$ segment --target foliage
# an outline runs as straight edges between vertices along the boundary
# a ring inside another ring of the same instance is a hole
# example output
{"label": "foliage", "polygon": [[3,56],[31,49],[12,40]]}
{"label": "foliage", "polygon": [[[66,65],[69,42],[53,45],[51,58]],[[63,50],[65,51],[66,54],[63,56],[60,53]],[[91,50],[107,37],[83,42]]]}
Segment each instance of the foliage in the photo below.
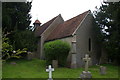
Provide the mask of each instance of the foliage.
{"label": "foliage", "polygon": [[113,61],[119,61],[120,56],[119,54],[120,50],[119,52],[120,48],[120,14],[119,16],[120,12],[120,2],[115,3],[113,2],[109,3],[103,3],[101,7],[94,12],[96,22],[99,27],[99,29],[101,33],[102,37],[101,42],[103,42],[103,44],[106,49],[108,53],[109,59],[111,59]]}
{"label": "foliage", "polygon": [[2,29],[4,30],[2,30],[4,34],[8,39],[9,37],[9,41],[11,42],[9,42],[13,47],[15,50],[20,49],[26,48],[30,51],[32,51],[36,50],[37,45],[36,44],[36,38],[34,36],[33,32],[29,30],[32,28],[29,26],[31,21],[30,22],[31,17],[30,12],[29,14],[31,7],[31,3],[33,2],[11,2],[9,3],[4,3],[2,4],[3,8],[2,6],[3,10],[2,8],[3,12],[2,10],[3,15],[2,20],[3,21],[2,24],[3,22]]}
{"label": "foliage", "polygon": [[5,34],[8,33],[9,33],[17,29],[20,30],[25,30],[29,25],[31,21],[30,22],[31,16],[29,13],[31,8],[31,3],[33,2],[11,2],[9,3],[2,3],[2,11],[3,9],[2,13],[3,15],[2,20],[2,24],[3,22],[2,28]]}
{"label": "foliage", "polygon": [[21,54],[26,54],[27,52],[25,48],[21,50],[19,49],[16,51],[14,51],[13,46],[9,44],[9,39],[4,37],[3,36],[2,45],[2,59],[7,60],[11,58],[21,58],[22,57]]}
{"label": "foliage", "polygon": [[14,36],[14,46],[18,46],[14,49],[18,49],[27,48],[28,50],[29,51],[35,51],[37,48],[37,40],[34,36],[34,32],[33,31],[25,30],[23,31],[17,31],[17,32]]}
{"label": "foliage", "polygon": [[8,42],[8,38],[3,38],[2,42],[3,40],[2,45],[2,58],[6,58],[6,59],[10,58],[9,52],[12,52],[13,50],[12,44],[11,46]]}
{"label": "foliage", "polygon": [[47,65],[52,63],[52,60],[58,60],[59,67],[60,66],[65,66],[66,61],[68,54],[70,50],[70,45],[66,42],[61,41],[59,40],[55,40],[57,41],[53,41],[45,43],[44,48],[46,58],[47,62]]}

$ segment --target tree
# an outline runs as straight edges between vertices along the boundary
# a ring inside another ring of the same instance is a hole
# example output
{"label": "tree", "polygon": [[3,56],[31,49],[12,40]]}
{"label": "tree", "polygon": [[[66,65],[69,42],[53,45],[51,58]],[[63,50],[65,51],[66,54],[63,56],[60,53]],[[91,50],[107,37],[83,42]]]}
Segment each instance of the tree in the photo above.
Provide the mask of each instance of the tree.
{"label": "tree", "polygon": [[102,37],[101,42],[103,42],[103,45],[106,49],[107,50],[109,59],[111,59],[113,61],[117,61],[118,63],[120,56],[119,54],[120,50],[120,14],[119,16],[120,12],[120,2],[115,2],[117,3],[112,2],[110,3],[103,3],[101,7],[94,12],[96,22],[99,27]]}
{"label": "tree", "polygon": [[15,30],[25,30],[29,25],[31,21],[30,22],[31,16],[29,13],[31,8],[31,3],[33,2],[26,2],[28,3],[24,2],[11,2],[9,3],[5,2],[7,3],[2,3],[2,9],[3,7],[2,11],[3,9],[2,13],[3,15],[2,20],[2,24],[3,22],[2,28],[5,34],[8,33],[10,33]]}
{"label": "tree", "polygon": [[[15,49],[19,49],[26,48],[29,50],[27,51],[35,51],[37,48],[37,40],[34,35],[34,32],[29,30],[26,30],[22,31],[17,31],[17,32],[14,36],[14,43]],[[16,46],[17,46],[17,47],[16,48]]]}
{"label": "tree", "polygon": [[3,30],[1,31],[5,34],[2,34],[7,37],[8,39],[9,37],[10,42],[9,42],[13,47],[15,50],[20,49],[26,48],[30,51],[32,51],[36,50],[36,38],[34,36],[34,32],[30,31],[30,28],[32,27],[29,26],[31,21],[30,22],[31,16],[29,13],[31,8],[31,3],[33,2],[12,2],[10,3],[3,3],[2,10],[3,10],[2,12],[3,16],[2,19],[3,23],[2,28]]}

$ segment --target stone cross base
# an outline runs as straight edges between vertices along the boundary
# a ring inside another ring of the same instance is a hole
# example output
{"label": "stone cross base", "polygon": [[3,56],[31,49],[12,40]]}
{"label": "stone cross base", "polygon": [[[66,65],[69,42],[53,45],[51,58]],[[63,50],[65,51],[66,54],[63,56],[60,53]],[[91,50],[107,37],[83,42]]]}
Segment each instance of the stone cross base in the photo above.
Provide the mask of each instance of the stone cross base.
{"label": "stone cross base", "polygon": [[50,80],[54,80],[51,78],[47,79]]}
{"label": "stone cross base", "polygon": [[87,78],[92,78],[91,72],[87,71],[88,72],[84,71],[83,71],[80,76],[80,78],[84,79]]}

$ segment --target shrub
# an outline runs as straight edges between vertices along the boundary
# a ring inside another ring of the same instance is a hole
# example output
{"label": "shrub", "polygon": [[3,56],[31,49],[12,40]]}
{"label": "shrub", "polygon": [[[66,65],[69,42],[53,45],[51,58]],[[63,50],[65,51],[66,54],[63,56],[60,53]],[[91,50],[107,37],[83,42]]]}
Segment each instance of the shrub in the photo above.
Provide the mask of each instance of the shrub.
{"label": "shrub", "polygon": [[13,48],[13,46],[9,44],[9,39],[4,37],[2,39],[2,58],[3,60],[7,60],[13,58],[21,58],[23,54],[27,54],[26,49],[27,48],[25,48],[21,50],[19,49],[15,51]]}
{"label": "shrub", "polygon": [[46,59],[47,65],[52,64],[52,60],[58,60],[58,65],[62,67],[65,66],[67,57],[70,50],[70,45],[66,42],[64,42],[60,40],[55,40],[57,41],[53,41],[45,43],[44,48],[45,55]]}

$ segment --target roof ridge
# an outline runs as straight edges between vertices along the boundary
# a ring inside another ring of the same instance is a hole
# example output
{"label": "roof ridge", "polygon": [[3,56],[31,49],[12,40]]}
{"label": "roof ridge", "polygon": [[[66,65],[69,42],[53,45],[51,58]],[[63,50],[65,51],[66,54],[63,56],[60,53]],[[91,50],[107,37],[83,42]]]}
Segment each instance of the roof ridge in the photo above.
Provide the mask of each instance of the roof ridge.
{"label": "roof ridge", "polygon": [[88,10],[84,12],[80,14],[79,14],[76,16],[65,21],[65,22],[73,19],[78,17],[79,16],[89,12],[91,10]]}
{"label": "roof ridge", "polygon": [[86,14],[80,23],[76,29],[72,34],[73,36],[74,34],[80,26],[85,19],[87,15],[92,11],[89,10],[81,14]]}
{"label": "roof ridge", "polygon": [[40,26],[42,26],[52,20],[56,19],[59,15],[55,16],[57,17],[54,17],[43,24]]}
{"label": "roof ridge", "polygon": [[[61,14],[59,14],[59,15],[53,18],[52,20],[53,20],[51,24],[45,29],[41,35],[54,23],[55,20],[56,22],[56,19],[60,16],[61,18]],[[49,22],[49,21],[48,20],[48,22]]]}

